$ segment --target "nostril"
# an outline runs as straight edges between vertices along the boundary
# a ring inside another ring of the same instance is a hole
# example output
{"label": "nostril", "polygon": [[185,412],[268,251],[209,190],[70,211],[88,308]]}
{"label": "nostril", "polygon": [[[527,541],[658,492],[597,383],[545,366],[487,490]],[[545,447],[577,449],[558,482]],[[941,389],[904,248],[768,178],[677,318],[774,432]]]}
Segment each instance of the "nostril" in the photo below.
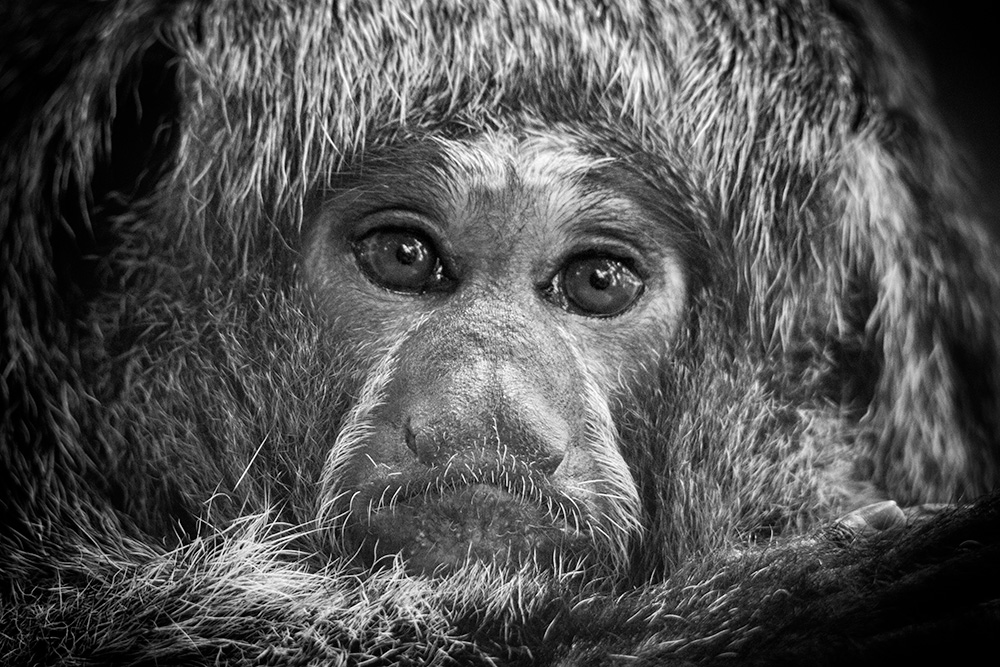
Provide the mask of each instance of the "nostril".
{"label": "nostril", "polygon": [[508,451],[523,464],[528,465],[535,474],[550,476],[554,474],[569,453],[572,436],[568,424],[561,418],[550,411],[547,406],[538,402],[528,404],[524,403],[495,415],[493,420],[496,441],[503,451]]}
{"label": "nostril", "polygon": [[[518,439],[525,444],[524,452],[534,470],[545,476],[552,476],[569,454],[572,437],[569,426],[565,421],[546,410],[537,414],[522,413],[522,418],[517,425],[518,433],[511,434],[512,439]],[[524,418],[529,416],[534,418]]]}
{"label": "nostril", "polygon": [[421,457],[417,446],[416,437],[411,426],[411,419],[407,418],[404,428],[404,438],[406,445],[411,452],[419,458]]}
{"label": "nostril", "polygon": [[564,451],[559,452],[551,451],[550,452],[540,453],[535,464],[539,472],[547,476],[553,475],[566,456]]}
{"label": "nostril", "polygon": [[425,423],[418,417],[414,425],[412,417],[407,418],[403,429],[404,441],[407,447],[421,464],[430,467],[434,466],[439,457],[440,449],[439,434],[434,427]]}

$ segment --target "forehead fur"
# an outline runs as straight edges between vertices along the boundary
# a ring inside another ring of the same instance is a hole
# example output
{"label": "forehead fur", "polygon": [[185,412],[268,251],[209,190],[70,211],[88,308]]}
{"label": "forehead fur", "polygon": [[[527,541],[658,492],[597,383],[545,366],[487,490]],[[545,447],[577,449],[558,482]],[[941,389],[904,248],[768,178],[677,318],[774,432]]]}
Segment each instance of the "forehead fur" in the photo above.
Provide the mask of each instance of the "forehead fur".
{"label": "forehead fur", "polygon": [[[186,190],[187,220],[216,220],[205,226],[227,252],[248,247],[293,245],[304,219],[302,204],[377,135],[433,132],[442,123],[482,130],[573,125],[646,154],[677,157],[690,190],[701,191],[717,213],[710,223],[740,242],[735,251],[748,255],[759,249],[781,248],[797,238],[788,226],[800,229],[820,176],[831,182],[849,160],[849,135],[892,136],[892,131],[863,127],[880,121],[862,106],[879,82],[878,72],[864,81],[858,60],[868,46],[845,34],[834,40],[829,32],[842,30],[834,15],[799,6],[732,2],[690,3],[560,3],[558,11],[528,0],[449,2],[398,2],[345,4],[304,3],[272,5],[258,17],[259,34],[284,34],[288,48],[278,51],[227,22],[226,13],[212,5],[204,16],[204,38],[184,45],[186,117],[178,180]],[[459,158],[486,173],[498,173],[499,165],[480,156]],[[579,156],[540,151],[550,161],[565,159],[570,173]],[[274,223],[263,228],[282,237],[280,242],[258,240],[262,218]],[[527,143],[515,161],[526,168]],[[736,258],[748,265],[760,264],[751,256]],[[817,106],[817,97],[837,101]]]}
{"label": "forehead fur", "polygon": [[577,207],[584,207],[596,193],[594,188],[586,186],[587,176],[614,162],[613,158],[586,154],[565,137],[549,134],[536,134],[522,138],[500,133],[487,133],[470,140],[435,138],[431,140],[441,159],[441,174],[437,175],[442,189],[459,194],[457,190],[483,194],[506,192],[511,194],[529,191],[545,191],[550,201],[556,202],[561,199],[574,199]]}

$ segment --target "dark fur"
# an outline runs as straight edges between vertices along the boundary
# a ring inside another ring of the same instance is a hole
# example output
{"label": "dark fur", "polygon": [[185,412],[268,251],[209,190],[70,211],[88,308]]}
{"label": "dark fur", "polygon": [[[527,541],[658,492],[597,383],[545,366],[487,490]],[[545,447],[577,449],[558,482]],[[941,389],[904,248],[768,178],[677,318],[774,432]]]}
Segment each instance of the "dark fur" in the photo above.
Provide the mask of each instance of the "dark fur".
{"label": "dark fur", "polygon": [[[2,497],[0,655],[5,662],[171,664],[331,661],[583,664],[839,663],[968,653],[986,646],[1000,626],[1000,517],[995,499],[871,537],[824,531],[763,545],[775,533],[801,534],[867,501],[966,502],[995,490],[1000,476],[1000,278],[996,249],[968,212],[953,154],[890,18],[855,3],[692,3],[674,8],[582,6],[555,12],[556,3],[510,3],[510,20],[483,8],[411,10],[406,2],[367,9],[225,3],[130,1],[84,4],[16,0],[0,15],[0,277],[0,357]],[[620,417],[624,452],[642,491],[647,531],[621,580],[595,583],[471,567],[440,582],[405,576],[399,568],[359,573],[317,528],[311,491],[361,375],[347,346],[327,338],[295,281],[304,214],[340,168],[402,135],[554,124],[645,165],[650,180],[674,186],[693,283],[688,326]],[[519,35],[520,59],[506,59],[506,31]]]}

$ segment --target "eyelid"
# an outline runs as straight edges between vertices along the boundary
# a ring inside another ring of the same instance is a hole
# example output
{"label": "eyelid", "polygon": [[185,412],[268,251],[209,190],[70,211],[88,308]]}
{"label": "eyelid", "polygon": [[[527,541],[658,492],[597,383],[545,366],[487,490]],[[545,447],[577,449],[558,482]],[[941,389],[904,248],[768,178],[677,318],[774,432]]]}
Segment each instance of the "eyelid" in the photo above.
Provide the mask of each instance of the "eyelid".
{"label": "eyelid", "polygon": [[416,211],[409,209],[394,207],[383,207],[359,214],[353,222],[350,238],[353,243],[375,230],[381,228],[413,231],[425,235],[435,248],[441,248],[441,240],[445,237],[442,231],[432,218]]}
{"label": "eyelid", "polygon": [[670,225],[666,225],[655,217],[646,215],[631,202],[627,200],[616,200],[613,208],[600,208],[587,212],[579,218],[568,223],[564,228],[567,238],[571,239],[574,246],[604,247],[610,249],[615,256],[631,257],[641,261],[644,257],[649,265],[655,264],[665,245],[673,245],[667,231]]}
{"label": "eyelid", "polygon": [[606,258],[620,262],[644,281],[649,279],[651,271],[648,266],[653,260],[644,256],[637,248],[614,240],[609,243],[607,238],[591,240],[589,243],[581,244],[571,248],[560,256],[550,274],[550,279],[565,270],[568,264],[576,260],[594,258]]}

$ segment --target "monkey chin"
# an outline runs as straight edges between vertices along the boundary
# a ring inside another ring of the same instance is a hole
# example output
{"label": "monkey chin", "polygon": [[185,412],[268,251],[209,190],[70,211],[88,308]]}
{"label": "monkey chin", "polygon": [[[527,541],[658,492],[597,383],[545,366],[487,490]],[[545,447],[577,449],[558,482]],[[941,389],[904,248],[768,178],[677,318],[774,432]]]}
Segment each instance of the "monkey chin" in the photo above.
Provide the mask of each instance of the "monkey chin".
{"label": "monkey chin", "polygon": [[516,569],[531,566],[541,569],[552,569],[572,554],[584,555],[593,548],[589,533],[554,515],[538,504],[528,502],[509,492],[495,486],[480,483],[433,495],[420,495],[374,511],[366,523],[347,530],[352,541],[360,545],[359,556],[376,566],[398,555],[402,557],[408,574],[444,576],[472,562],[494,565],[503,569]]}

